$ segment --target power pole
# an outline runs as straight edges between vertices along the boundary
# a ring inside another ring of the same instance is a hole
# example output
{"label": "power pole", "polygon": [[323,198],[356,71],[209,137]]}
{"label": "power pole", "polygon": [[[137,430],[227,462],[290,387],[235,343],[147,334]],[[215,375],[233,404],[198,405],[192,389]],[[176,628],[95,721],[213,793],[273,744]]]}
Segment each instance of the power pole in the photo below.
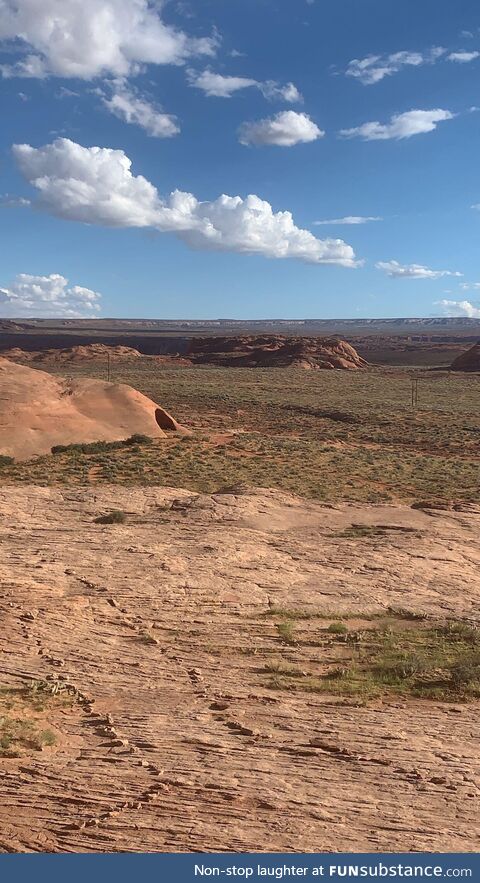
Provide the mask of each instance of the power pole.
{"label": "power pole", "polygon": [[111,376],[111,359],[110,352],[107,352],[107,381],[110,382]]}
{"label": "power pole", "polygon": [[411,402],[412,410],[416,408],[418,404],[418,378],[412,378],[411,395]]}

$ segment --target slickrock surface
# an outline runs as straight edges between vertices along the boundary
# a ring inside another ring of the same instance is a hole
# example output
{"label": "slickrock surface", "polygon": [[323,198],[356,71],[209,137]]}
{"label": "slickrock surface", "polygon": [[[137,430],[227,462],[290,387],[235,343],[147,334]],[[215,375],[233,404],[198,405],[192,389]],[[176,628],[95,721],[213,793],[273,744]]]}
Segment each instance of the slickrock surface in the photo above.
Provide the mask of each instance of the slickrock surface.
{"label": "slickrock surface", "polygon": [[[275,654],[288,654],[267,611],[274,605],[340,613],[382,610],[393,606],[433,615],[480,619],[480,508],[443,512],[379,506],[341,506],[330,508],[264,489],[200,496],[179,489],[10,487],[0,490],[0,685],[14,687],[33,679],[66,685],[73,703],[58,708],[48,722],[58,738],[54,745],[26,755],[0,758],[0,851],[474,851],[478,849],[479,743],[479,703],[454,704],[394,697],[357,704],[351,699],[298,691],[291,693],[267,689],[261,670]],[[369,541],[338,535],[353,524],[383,525],[385,534]],[[127,524],[101,526],[93,518],[114,508],[127,511]]]}
{"label": "slickrock surface", "polygon": [[175,420],[154,402],[128,385],[111,383],[90,378],[75,380],[53,376],[43,371],[16,364],[0,357],[0,453],[23,460],[50,451],[53,445],[123,440],[135,433],[156,437],[165,437],[164,429],[182,430]]}

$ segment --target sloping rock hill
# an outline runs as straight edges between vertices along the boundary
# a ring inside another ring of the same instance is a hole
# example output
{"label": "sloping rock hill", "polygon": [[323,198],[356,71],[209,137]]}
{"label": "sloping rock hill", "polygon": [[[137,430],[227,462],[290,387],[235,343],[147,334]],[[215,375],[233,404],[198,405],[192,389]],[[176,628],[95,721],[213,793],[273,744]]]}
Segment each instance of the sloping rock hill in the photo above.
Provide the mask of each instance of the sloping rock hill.
{"label": "sloping rock hill", "polygon": [[[205,495],[169,488],[67,488],[9,487],[0,489],[0,704],[0,716],[25,722],[9,749],[7,737],[0,755],[0,852],[236,852],[369,852],[474,852],[478,849],[480,777],[478,700],[464,703],[384,695],[368,700],[312,690],[311,677],[349,646],[335,641],[327,626],[345,613],[353,640],[370,617],[397,609],[406,630],[418,626],[423,616],[462,617],[479,622],[480,508],[426,512],[391,506],[324,506],[265,489]],[[126,524],[100,526],[95,518],[114,508],[127,512]],[[295,621],[293,639],[283,640],[278,612],[290,610]],[[42,745],[31,745],[36,733],[49,733]]]}
{"label": "sloping rock hill", "polygon": [[0,454],[22,459],[49,452],[54,445],[64,444],[123,440],[136,432],[158,438],[165,437],[165,430],[182,430],[175,420],[159,406],[132,387],[93,379],[71,380],[59,377],[0,358]]}
{"label": "sloping rock hill", "polygon": [[9,332],[21,331],[29,327],[28,325],[18,323],[11,320],[4,319],[0,319],[0,332]]}
{"label": "sloping rock hill", "polygon": [[480,372],[480,342],[479,342],[465,352],[463,353],[454,360],[451,365],[451,370],[470,372],[468,371],[476,372]]}
{"label": "sloping rock hill", "polygon": [[282,336],[247,336],[243,337],[218,337],[193,339],[187,357],[198,363],[211,363],[224,366],[241,367],[297,367],[311,369],[341,369],[354,370],[366,367],[367,363],[361,358],[353,347],[345,341],[333,338],[284,337]]}
{"label": "sloping rock hill", "polygon": [[27,362],[63,363],[107,360],[108,356],[116,358],[141,358],[142,354],[136,349],[124,345],[112,346],[98,343],[83,345],[79,345],[68,348],[55,349],[53,348],[40,351],[26,351],[16,347],[5,351],[1,355],[9,360]]}

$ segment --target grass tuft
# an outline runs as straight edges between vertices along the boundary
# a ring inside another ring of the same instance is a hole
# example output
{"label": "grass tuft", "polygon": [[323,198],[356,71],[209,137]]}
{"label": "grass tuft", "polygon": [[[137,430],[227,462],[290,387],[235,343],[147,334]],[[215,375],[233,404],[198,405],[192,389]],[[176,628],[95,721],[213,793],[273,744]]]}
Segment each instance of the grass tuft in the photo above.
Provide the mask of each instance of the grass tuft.
{"label": "grass tuft", "polygon": [[348,633],[348,627],[345,623],[341,622],[333,622],[328,626],[327,631],[330,633],[338,635],[344,635]]}
{"label": "grass tuft", "polygon": [[284,620],[276,625],[279,636],[283,643],[293,645],[296,643],[295,634],[295,626],[293,622],[289,620]]}

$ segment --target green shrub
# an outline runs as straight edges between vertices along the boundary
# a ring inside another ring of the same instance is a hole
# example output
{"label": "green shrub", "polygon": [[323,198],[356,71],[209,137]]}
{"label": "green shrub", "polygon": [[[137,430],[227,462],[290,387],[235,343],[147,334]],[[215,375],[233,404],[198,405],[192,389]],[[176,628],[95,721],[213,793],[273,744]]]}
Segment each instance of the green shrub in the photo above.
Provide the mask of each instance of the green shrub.
{"label": "green shrub", "polygon": [[124,442],[118,441],[111,442],[101,441],[89,443],[74,443],[67,445],[56,445],[51,448],[52,454],[67,453],[83,453],[87,454],[92,453],[100,453],[105,451],[109,451],[121,448]]}
{"label": "green shrub", "polygon": [[51,454],[72,453],[95,454],[117,450],[127,447],[137,445],[147,445],[152,444],[153,439],[143,434],[134,434],[126,439],[115,441],[99,441],[88,443],[74,443],[66,445],[56,445],[51,448]]}
{"label": "green shrub", "polygon": [[328,626],[327,630],[329,633],[343,635],[348,633],[348,627],[344,623],[338,622],[333,622]]}
{"label": "green shrub", "polygon": [[450,666],[450,671],[452,683],[456,688],[473,688],[476,684],[480,689],[480,650],[474,650],[462,654],[459,659]]}
{"label": "green shrub", "polygon": [[153,440],[152,438],[143,434],[134,434],[121,443],[126,446],[135,445],[147,445],[152,444]]}
{"label": "green shrub", "polygon": [[284,643],[292,645],[296,643],[294,632],[295,631],[293,621],[287,620],[277,624],[277,630],[280,638]]}
{"label": "green shrub", "polygon": [[0,467],[5,466],[11,465],[15,462],[13,457],[12,457],[5,455],[0,455]]}
{"label": "green shrub", "polygon": [[385,654],[379,653],[376,661],[372,666],[372,671],[379,680],[387,684],[392,684],[428,673],[431,666],[422,653],[402,651],[388,653],[388,650]]}

